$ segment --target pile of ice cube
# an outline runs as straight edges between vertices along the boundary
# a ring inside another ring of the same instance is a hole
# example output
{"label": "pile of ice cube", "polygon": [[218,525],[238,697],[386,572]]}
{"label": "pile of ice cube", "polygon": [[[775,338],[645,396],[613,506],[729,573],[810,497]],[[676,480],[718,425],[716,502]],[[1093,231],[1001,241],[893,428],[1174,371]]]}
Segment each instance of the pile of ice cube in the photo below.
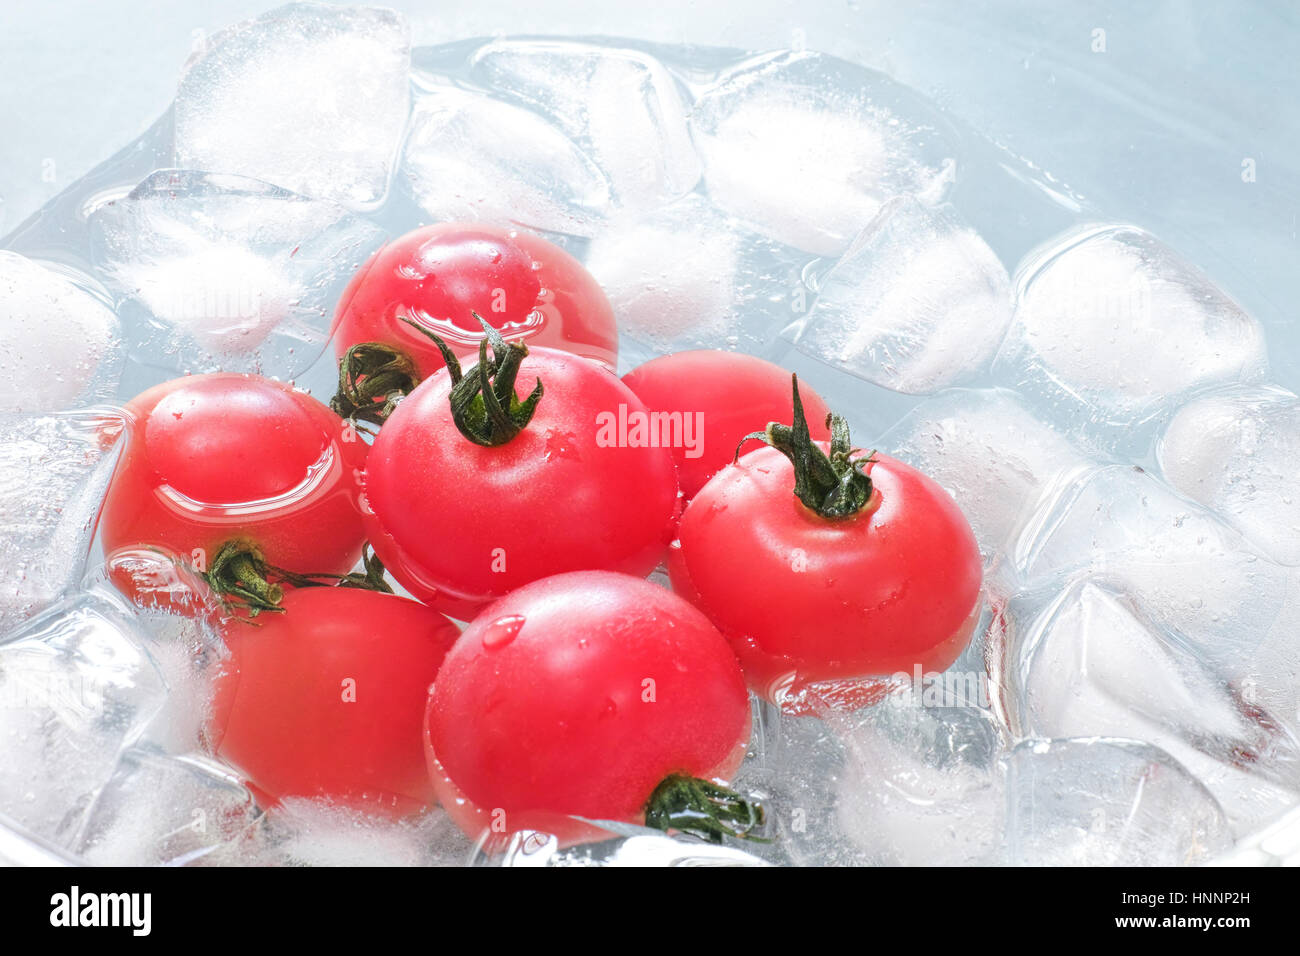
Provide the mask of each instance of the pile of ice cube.
{"label": "pile of ice cube", "polygon": [[[1288,472],[1300,449],[1300,398],[1270,381],[1262,326],[1161,240],[1132,225],[1098,225],[1014,184],[973,135],[883,75],[802,50],[743,57],[726,51],[507,39],[411,49],[403,18],[389,11],[295,3],[214,35],[186,66],[169,117],[5,239],[0,254],[0,510],[5,570],[0,599],[0,859],[19,862],[555,865],[811,863],[1196,863],[1212,859],[1300,802],[1300,506]],[[438,811],[406,824],[383,824],[306,800],[267,810],[229,769],[200,754],[208,677],[223,651],[203,613],[183,618],[133,607],[113,589],[93,550],[97,510],[117,457],[116,406],[146,386],[189,371],[251,370],[332,392],[327,341],[332,308],[349,276],[384,236],[447,218],[477,218],[541,232],[581,256],[606,289],[622,325],[624,368],[664,351],[707,346],[754,352],[798,370],[875,445],[930,472],[966,510],[987,562],[985,628],[948,674],[897,676],[886,702],[856,713],[790,719],[762,706],[740,786],[766,798],[772,844],[720,849],[614,824],[607,844],[563,851],[539,834],[476,850]],[[1031,223],[1028,240],[995,251],[962,213],[970,189],[1006,191],[1004,233]]]}

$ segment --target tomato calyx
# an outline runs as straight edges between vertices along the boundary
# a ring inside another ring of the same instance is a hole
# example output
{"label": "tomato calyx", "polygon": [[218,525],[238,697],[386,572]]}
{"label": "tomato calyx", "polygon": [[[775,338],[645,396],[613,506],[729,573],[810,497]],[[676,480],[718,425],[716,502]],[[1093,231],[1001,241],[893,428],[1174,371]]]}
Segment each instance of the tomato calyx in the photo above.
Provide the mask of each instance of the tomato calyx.
{"label": "tomato calyx", "polygon": [[[450,399],[453,420],[461,434],[473,443],[486,447],[503,446],[521,432],[531,420],[545,390],[540,378],[527,398],[520,402],[514,390],[521,362],[528,354],[528,347],[522,341],[509,342],[476,312],[470,312],[483,328],[486,337],[479,342],[477,364],[463,374],[458,360],[443,340],[428,330],[422,330],[440,349],[453,383]],[[491,344],[492,360],[488,360],[487,351]]]}
{"label": "tomato calyx", "polygon": [[411,392],[421,381],[415,364],[407,354],[396,348],[378,342],[365,342],[349,347],[339,362],[339,390],[328,404],[340,417],[353,422],[365,422],[379,427],[391,413],[400,399]]}
{"label": "tomato calyx", "polygon": [[384,577],[385,567],[367,543],[363,550],[363,571],[340,575],[313,573],[300,573],[277,567],[267,562],[262,551],[250,541],[237,539],[224,543],[212,560],[210,569],[201,575],[228,612],[245,611],[245,616],[235,615],[236,619],[250,622],[263,612],[282,613],[283,583],[299,588],[310,587],[343,587],[371,590],[389,594],[394,593]]}
{"label": "tomato calyx", "polygon": [[733,463],[739,458],[740,448],[749,440],[760,440],[783,454],[793,464],[795,476],[794,494],[803,505],[822,517],[833,520],[851,517],[868,508],[874,508],[877,501],[872,480],[865,469],[876,461],[873,450],[863,455],[862,450],[851,445],[848,421],[833,412],[828,413],[826,423],[831,433],[829,456],[812,440],[800,397],[797,376],[792,374],[793,390],[793,413],[791,426],[771,421],[763,431],[746,435],[737,447]]}
{"label": "tomato calyx", "polygon": [[649,827],[667,831],[671,829],[699,837],[711,843],[721,844],[727,836],[762,843],[771,842],[752,832],[765,823],[765,810],[759,802],[746,799],[734,791],[706,780],[681,774],[671,774],[656,787],[645,807],[645,823]]}

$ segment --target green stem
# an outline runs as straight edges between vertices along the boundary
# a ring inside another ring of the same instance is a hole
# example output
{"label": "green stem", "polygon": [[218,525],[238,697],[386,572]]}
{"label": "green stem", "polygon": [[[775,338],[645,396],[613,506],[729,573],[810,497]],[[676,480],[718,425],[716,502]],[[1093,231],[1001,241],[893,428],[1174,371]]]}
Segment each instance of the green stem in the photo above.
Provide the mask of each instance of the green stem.
{"label": "green stem", "polygon": [[722,843],[727,836],[759,842],[769,842],[752,831],[765,823],[765,813],[761,804],[744,798],[735,792],[706,780],[685,775],[673,774],[664,779],[657,787],[646,804],[645,821],[647,826],[667,831],[674,830],[694,835],[713,843]]}
{"label": "green stem", "polygon": [[738,460],[741,447],[749,440],[761,440],[782,453],[793,464],[795,476],[794,495],[809,509],[828,519],[849,518],[868,507],[873,497],[873,483],[866,469],[875,460],[873,451],[865,455],[851,444],[848,424],[844,418],[834,413],[828,414],[826,423],[831,432],[829,455],[812,440],[799,393],[797,375],[792,375],[793,391],[793,420],[790,426],[775,422],[769,422],[764,431],[745,436],[737,447],[733,461]]}
{"label": "green stem", "polygon": [[282,588],[268,579],[273,570],[267,563],[261,550],[249,541],[233,540],[222,545],[212,560],[208,569],[202,576],[227,609],[245,609],[249,620],[256,618],[262,612],[283,612],[279,605],[283,595]]}
{"label": "green stem", "polygon": [[353,422],[362,421],[379,426],[392,413],[399,399],[410,393],[421,381],[414,362],[402,351],[381,343],[368,342],[352,345],[339,362],[339,390],[330,402],[330,407],[342,417]]}

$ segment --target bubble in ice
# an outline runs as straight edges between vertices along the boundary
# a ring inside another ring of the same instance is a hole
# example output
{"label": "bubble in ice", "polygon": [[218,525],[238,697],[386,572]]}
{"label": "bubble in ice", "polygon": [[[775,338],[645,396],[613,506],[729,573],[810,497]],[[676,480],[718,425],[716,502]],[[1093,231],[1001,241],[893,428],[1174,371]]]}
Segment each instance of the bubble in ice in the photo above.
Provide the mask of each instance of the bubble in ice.
{"label": "bubble in ice", "polygon": [[692,129],[705,165],[705,186],[714,203],[778,241],[820,255],[834,256],[845,250],[890,197],[910,192],[938,202],[952,176],[954,147],[931,123],[932,115],[915,124],[898,111],[916,107],[884,76],[813,52],[767,54],[739,65],[700,97],[692,113]]}
{"label": "bubble in ice", "polygon": [[1178,409],[1157,444],[1157,454],[1164,477],[1177,491],[1219,513],[1271,558],[1286,565],[1300,565],[1300,499],[1295,486],[1295,463],[1300,460],[1300,398],[1280,388],[1238,386],[1199,397]]}
{"label": "bubble in ice", "polygon": [[249,176],[313,197],[338,201],[360,209],[376,205],[383,200],[410,106],[410,49],[406,20],[392,11],[367,7],[342,7],[313,3],[293,3],[214,34],[185,68],[174,104],[176,166]]}
{"label": "bubble in ice", "polygon": [[466,220],[515,224],[546,231],[585,236],[594,235],[603,223],[611,200],[609,183],[590,158],[564,133],[529,109],[445,84],[425,90],[416,100],[399,172],[419,206],[436,221]]}
{"label": "bubble in ice", "polygon": [[1206,862],[1230,847],[1233,838],[1223,810],[1200,782],[1164,751],[1139,741],[1097,738],[1022,741],[1004,759],[1007,793],[1006,822],[1007,861],[1014,865],[1047,866],[1182,866]]}
{"label": "bubble in ice", "polygon": [[288,796],[269,812],[257,833],[257,844],[249,850],[248,858],[262,865],[344,867],[367,866],[401,867],[464,864],[470,859],[474,846],[442,810],[436,808],[419,817],[400,820],[382,818],[320,799]]}
{"label": "bubble in ice", "polygon": [[46,413],[111,398],[121,372],[120,328],[116,315],[104,300],[89,291],[94,282],[61,265],[39,263],[13,252],[0,250],[0,412]]}
{"label": "bubble in ice", "polygon": [[789,325],[784,333],[799,349],[832,366],[879,385],[904,393],[928,393],[971,377],[991,360],[1000,343],[1011,317],[1010,283],[1004,267],[986,243],[948,207],[931,208],[909,196],[890,200],[822,280],[812,308]]}
{"label": "bubble in ice", "polygon": [[5,531],[0,547],[6,572],[0,587],[0,634],[47,606],[75,585],[84,572],[102,502],[121,449],[121,441],[113,439],[124,423],[111,409],[65,412],[52,415],[0,415],[0,525]]}
{"label": "bubble in ice", "polygon": [[615,199],[622,208],[643,210],[667,203],[691,191],[699,180],[701,168],[686,121],[687,112],[682,87],[657,59],[640,51],[552,40],[525,41],[503,40],[484,45],[472,57],[472,74],[487,84],[544,112],[592,156],[611,184]]}
{"label": "bubble in ice", "polygon": [[125,197],[99,207],[89,218],[93,253],[98,269],[123,298],[122,311],[133,357],[144,364],[180,371],[273,371],[285,377],[301,374],[315,359],[328,339],[333,306],[352,275],[382,240],[382,230],[334,203],[308,199],[268,184],[236,176],[176,170],[156,172]]}
{"label": "bubble in ice", "polygon": [[996,364],[997,372],[1076,425],[1123,431],[1146,421],[1193,390],[1218,383],[1257,380],[1267,368],[1266,346],[1261,326],[1197,269],[1152,235],[1133,226],[1101,226],[1065,234],[1028,256],[1017,274],[1018,300],[1012,327]]}
{"label": "bubble in ice", "polygon": [[1056,477],[1087,464],[1085,456],[1062,435],[1032,413],[1013,392],[1003,389],[952,389],[923,402],[880,438],[876,445],[923,471],[952,495],[971,524],[986,559],[1000,552],[1019,524]]}

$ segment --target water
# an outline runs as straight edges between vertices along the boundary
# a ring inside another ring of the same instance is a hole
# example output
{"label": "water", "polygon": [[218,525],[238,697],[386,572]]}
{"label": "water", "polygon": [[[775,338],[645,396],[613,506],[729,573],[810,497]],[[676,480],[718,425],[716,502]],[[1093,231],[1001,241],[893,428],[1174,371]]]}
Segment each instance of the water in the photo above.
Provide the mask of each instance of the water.
{"label": "water", "polygon": [[[63,778],[6,776],[0,815],[33,837],[24,843],[0,827],[0,853],[161,862],[391,863],[665,863],[1202,862],[1295,803],[1287,739],[1300,707],[1300,591],[1282,530],[1294,520],[1280,494],[1291,398],[1271,390],[1263,328],[1165,242],[1134,228],[1087,228],[1110,213],[881,74],[802,49],[767,54],[622,41],[475,39],[409,50],[405,21],[393,14],[298,5],[207,38],[186,68],[174,106],[135,143],[62,191],[2,241],[0,277],[26,275],[36,307],[9,312],[39,316],[53,295],[80,333],[51,347],[61,360],[10,393],[22,412],[5,447],[19,450],[4,486],[17,494],[4,522],[18,550],[54,562],[46,584],[12,604],[12,624],[68,591],[75,592],[0,645],[13,673],[117,677],[121,701],[92,711],[21,710],[4,725],[25,769],[44,758]],[[370,246],[432,220],[470,214],[541,231],[587,263],[607,289],[622,323],[622,370],[664,350],[706,346],[756,353],[796,371],[851,420],[856,443],[898,453],[935,475],[971,515],[989,571],[990,625],[955,670],[991,682],[993,705],[867,711],[845,720],[764,716],[737,785],[768,800],[772,842],[718,854],[692,843],[630,832],[582,853],[537,846],[484,856],[439,813],[392,825],[305,800],[263,814],[221,770],[195,758],[218,644],[205,631],[103,605],[102,576],[89,597],[75,593],[93,529],[99,457],[87,404],[123,400],[182,371],[253,367],[328,397],[337,375],[321,341],[339,284]],[[31,461],[53,473],[75,507],[35,498]],[[231,829],[185,830],[185,813],[211,798]],[[95,345],[122,324],[130,354]],[[5,381],[25,371],[11,350],[2,351]],[[195,291],[234,309],[191,308]],[[87,358],[61,361],[70,347],[92,346]],[[45,533],[66,523],[67,550]],[[56,334],[29,318],[31,336]]]}

